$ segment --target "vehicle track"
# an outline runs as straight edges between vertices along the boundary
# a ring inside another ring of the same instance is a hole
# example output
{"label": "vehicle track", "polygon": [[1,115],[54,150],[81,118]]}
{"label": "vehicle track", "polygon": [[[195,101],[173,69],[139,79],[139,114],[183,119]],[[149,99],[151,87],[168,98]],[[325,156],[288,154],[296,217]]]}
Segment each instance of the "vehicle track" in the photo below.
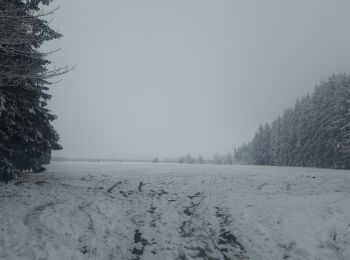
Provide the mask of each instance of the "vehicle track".
{"label": "vehicle track", "polygon": [[36,243],[32,245],[36,252],[36,259],[47,259],[48,253],[46,247],[47,243],[52,242],[50,243],[55,243],[57,248],[59,248],[59,243],[63,243],[64,239],[58,233],[51,229],[50,229],[40,221],[40,217],[44,211],[49,209],[54,210],[55,206],[63,202],[56,201],[54,202],[48,202],[35,207],[28,211],[25,216],[23,222],[28,229],[29,230],[31,239],[29,241]]}
{"label": "vehicle track", "polygon": [[236,259],[238,260],[249,259],[246,255],[246,251],[243,245],[239,242],[237,237],[232,233],[232,225],[234,222],[228,211],[221,207],[214,205],[210,205],[212,194],[212,190],[216,182],[216,176],[212,176],[208,182],[208,184],[201,192],[197,192],[192,195],[188,195],[187,197],[190,201],[189,206],[183,206],[183,210],[182,215],[184,220],[179,228],[180,236],[188,242],[185,244],[189,244],[192,246],[185,246],[185,251],[180,251],[178,258],[181,259],[197,259],[219,260],[219,259],[228,260]]}

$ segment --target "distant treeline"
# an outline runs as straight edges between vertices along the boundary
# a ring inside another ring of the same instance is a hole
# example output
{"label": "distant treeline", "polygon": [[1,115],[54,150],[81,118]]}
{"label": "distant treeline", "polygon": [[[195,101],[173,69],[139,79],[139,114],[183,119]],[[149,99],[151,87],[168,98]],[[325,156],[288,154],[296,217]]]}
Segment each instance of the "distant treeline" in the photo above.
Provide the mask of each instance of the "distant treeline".
{"label": "distant treeline", "polygon": [[53,156],[52,158],[51,156],[51,161],[56,162],[123,162],[123,160],[121,159],[107,159],[89,158],[75,158],[61,157],[57,157]]}
{"label": "distant treeline", "polygon": [[[215,154],[212,159],[205,159],[201,154],[197,157],[191,156],[193,155],[188,154],[184,156],[181,156],[177,158],[166,158],[163,162],[170,163],[174,163],[195,164],[205,164],[203,163],[210,164],[223,164],[227,165],[234,164],[234,159],[232,153],[227,153],[222,155],[220,154]],[[152,162],[156,163],[162,161],[157,157],[152,160]]]}
{"label": "distant treeline", "polygon": [[298,166],[350,169],[350,74],[338,74],[331,77],[326,81],[322,81],[315,89],[312,95],[307,95],[296,102],[295,106],[284,111],[283,115],[274,120],[271,124],[260,126],[253,139],[248,144],[244,144],[234,151],[234,156],[235,160],[242,161],[250,164],[261,165]]}
{"label": "distant treeline", "polygon": [[157,163],[161,162],[170,163],[198,164],[234,164],[233,153],[227,153],[225,154],[215,154],[212,159],[207,159],[200,155],[196,157],[189,154],[175,158],[171,158],[159,159],[159,157],[156,157],[151,160],[143,159],[144,160],[138,159],[109,159],[87,158],[78,158],[56,157],[52,157],[51,160],[55,162],[150,162]]}

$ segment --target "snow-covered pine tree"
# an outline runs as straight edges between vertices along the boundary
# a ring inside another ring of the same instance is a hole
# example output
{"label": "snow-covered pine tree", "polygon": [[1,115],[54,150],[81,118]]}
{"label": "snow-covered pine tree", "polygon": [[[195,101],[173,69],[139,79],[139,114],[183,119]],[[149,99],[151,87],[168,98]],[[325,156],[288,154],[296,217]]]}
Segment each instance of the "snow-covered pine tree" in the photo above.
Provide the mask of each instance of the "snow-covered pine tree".
{"label": "snow-covered pine tree", "polygon": [[282,134],[281,130],[282,126],[282,120],[280,116],[277,119],[272,122],[271,127],[271,154],[273,165],[282,165],[281,157],[282,143]]}
{"label": "snow-covered pine tree", "polygon": [[350,168],[350,136],[349,132],[350,128],[350,76],[345,74],[340,74],[338,75],[334,75],[324,84],[325,91],[330,100],[328,116],[328,124],[325,126],[327,135],[326,142],[325,142],[328,152],[328,159],[330,167],[339,168]]}
{"label": "snow-covered pine tree", "polygon": [[297,112],[296,112],[298,119],[298,123],[295,127],[296,134],[297,138],[295,146],[295,166],[304,166],[310,157],[312,152],[308,144],[308,140],[310,140],[312,135],[311,126],[312,119],[310,113],[311,115],[311,99],[310,94],[306,96],[301,98],[299,103],[297,101],[296,108]]}
{"label": "snow-covered pine tree", "polygon": [[59,137],[50,122],[56,118],[46,107],[48,101],[51,97],[47,92],[50,78],[67,72],[67,68],[61,68],[54,70],[48,70],[49,61],[46,54],[38,50],[43,43],[47,41],[60,38],[61,35],[50,28],[44,18],[52,12],[44,13],[40,8],[45,5],[49,5],[52,0],[0,0],[0,128],[0,180],[7,181],[23,170],[37,170],[41,168],[43,157],[49,155],[52,150],[61,148],[57,142]]}
{"label": "snow-covered pine tree", "polygon": [[252,154],[252,159],[254,162],[254,164],[265,165],[269,165],[272,163],[271,152],[271,129],[268,123],[264,127],[260,124],[259,128],[254,137],[251,144],[252,146],[251,150]]}
{"label": "snow-covered pine tree", "polygon": [[[341,96],[341,103],[340,107],[342,110],[343,119],[339,134],[339,138],[336,140],[334,148],[339,150],[339,149],[343,152],[349,154],[350,154],[350,74],[346,75],[344,74],[341,79],[339,83],[340,87],[340,91],[338,91],[337,96]],[[350,164],[350,160],[347,162]],[[348,166],[350,169],[350,165]]]}

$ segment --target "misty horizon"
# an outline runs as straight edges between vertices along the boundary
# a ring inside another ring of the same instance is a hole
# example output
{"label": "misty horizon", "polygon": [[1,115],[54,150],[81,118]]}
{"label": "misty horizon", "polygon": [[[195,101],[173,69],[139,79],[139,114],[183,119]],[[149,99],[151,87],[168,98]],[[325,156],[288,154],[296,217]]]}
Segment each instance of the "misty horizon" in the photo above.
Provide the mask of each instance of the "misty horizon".
{"label": "misty horizon", "polygon": [[157,1],[138,2],[106,1],[102,7],[96,2],[58,0],[53,3],[61,8],[55,13],[51,25],[65,36],[47,45],[49,49],[63,48],[61,52],[50,56],[55,65],[76,65],[76,69],[64,76],[61,82],[53,86],[50,91],[54,97],[50,102],[50,109],[60,118],[52,123],[60,135],[63,150],[54,152],[52,156],[73,158],[126,159],[148,160],[155,157],[174,158],[188,154],[210,158],[217,153],[233,152],[234,148],[251,140],[259,125],[271,122],[287,108],[293,106],[298,99],[313,91],[315,85],[335,73],[350,72],[349,48],[350,42],[349,18],[348,13],[350,2],[307,1],[281,2],[277,1],[244,3],[236,1],[179,1],[168,3]]}

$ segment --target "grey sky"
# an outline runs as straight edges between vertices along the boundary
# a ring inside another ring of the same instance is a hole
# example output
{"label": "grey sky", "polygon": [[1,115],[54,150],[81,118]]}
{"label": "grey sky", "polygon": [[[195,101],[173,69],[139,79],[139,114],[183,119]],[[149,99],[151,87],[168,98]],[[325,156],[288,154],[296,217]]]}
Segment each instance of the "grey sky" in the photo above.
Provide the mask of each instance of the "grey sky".
{"label": "grey sky", "polygon": [[74,71],[63,77],[63,81],[53,87],[53,99],[49,107],[60,117],[54,124],[61,136],[61,143],[65,148],[54,155],[73,157],[126,158],[144,158],[176,156],[188,153],[195,155],[202,154],[207,157],[216,152],[227,152],[252,137],[259,124],[271,121],[287,107],[293,105],[297,98],[311,91],[318,82],[333,73],[350,72],[350,0],[251,1],[215,0],[147,0],[131,1],[103,0],[99,1],[83,0],[57,0],[53,3],[61,8],[53,17],[52,26],[64,34],[64,38],[49,45],[50,48],[62,47],[62,51],[50,58],[58,65],[78,65]]}

